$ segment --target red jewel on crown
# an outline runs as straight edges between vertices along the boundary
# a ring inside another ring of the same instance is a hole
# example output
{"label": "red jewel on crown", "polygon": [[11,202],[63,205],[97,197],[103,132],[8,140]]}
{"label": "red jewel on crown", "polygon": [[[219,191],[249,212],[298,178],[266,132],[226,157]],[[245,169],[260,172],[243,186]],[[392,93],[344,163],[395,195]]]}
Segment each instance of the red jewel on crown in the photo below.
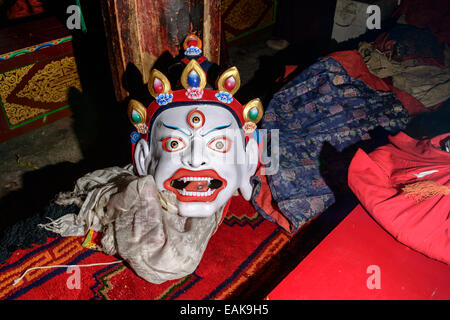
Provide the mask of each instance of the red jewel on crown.
{"label": "red jewel on crown", "polygon": [[234,77],[232,76],[228,78],[227,78],[224,84],[224,86],[228,91],[232,91],[235,87],[236,85],[236,81]]}
{"label": "red jewel on crown", "polygon": [[164,89],[164,85],[163,85],[162,81],[155,77],[153,84],[154,91],[158,94],[162,93]]}

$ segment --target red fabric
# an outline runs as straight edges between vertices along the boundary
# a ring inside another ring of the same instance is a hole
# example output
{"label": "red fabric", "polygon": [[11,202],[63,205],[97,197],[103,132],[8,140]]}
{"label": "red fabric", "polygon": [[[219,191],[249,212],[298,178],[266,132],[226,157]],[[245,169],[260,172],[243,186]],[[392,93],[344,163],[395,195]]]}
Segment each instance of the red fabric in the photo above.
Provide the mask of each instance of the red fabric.
{"label": "red fabric", "polygon": [[[370,214],[390,233],[401,242],[428,256],[450,264],[450,195],[442,195],[431,198],[418,203],[412,199],[406,197],[400,190],[404,185],[426,180],[433,181],[450,188],[450,153],[440,150],[439,142],[449,137],[450,133],[438,136],[432,139],[419,141],[411,138],[402,132],[390,138],[390,144],[379,148],[368,155],[363,150],[358,150],[350,165],[348,177],[349,186]],[[417,174],[433,171],[437,171],[419,178]]]}
{"label": "red fabric", "polygon": [[278,224],[287,231],[292,232],[292,227],[291,223],[283,214],[280,210],[277,204],[273,199],[267,179],[267,175],[261,174],[261,170],[263,170],[262,166],[257,170],[256,175],[261,181],[261,187],[258,195],[254,199],[259,207],[267,214],[273,218],[274,218],[277,223]]}
{"label": "red fabric", "polygon": [[[287,299],[295,300],[300,299],[391,299],[401,300],[418,299],[450,299],[450,266],[426,257],[412,250],[396,241],[375,222],[360,205],[359,205],[268,295],[268,300]],[[374,276],[379,275],[379,286],[375,286]],[[378,275],[372,268],[378,267]]]}
{"label": "red fabric", "polygon": [[362,57],[357,50],[350,50],[346,51],[340,51],[332,53],[329,56],[340,63],[345,69],[350,76],[364,82],[373,89],[379,91],[389,91],[390,89],[388,85],[380,78],[372,74],[367,67]]}
{"label": "red fabric", "polygon": [[328,56],[339,62],[345,69],[350,76],[364,82],[373,89],[379,91],[392,91],[412,116],[423,112],[427,112],[428,110],[421,102],[409,94],[388,84],[382,79],[372,74],[367,67],[362,57],[357,50],[351,50],[347,51],[339,51],[331,54]]}
{"label": "red fabric", "polygon": [[[203,63],[206,59],[206,57],[202,56],[197,59],[196,60],[199,64]],[[185,58],[184,57],[181,61],[187,65],[190,61],[189,59]]]}
{"label": "red fabric", "polygon": [[283,78],[285,78],[285,79],[295,71],[298,69],[298,66],[294,65],[285,65],[285,72]]}
{"label": "red fabric", "polygon": [[425,1],[421,0],[409,0],[407,1],[402,1],[400,11],[405,15],[405,19],[408,24],[421,28],[427,28],[433,31],[438,37],[439,41],[443,42],[450,43],[450,21],[449,17],[450,13],[450,2],[447,0],[429,0]]}

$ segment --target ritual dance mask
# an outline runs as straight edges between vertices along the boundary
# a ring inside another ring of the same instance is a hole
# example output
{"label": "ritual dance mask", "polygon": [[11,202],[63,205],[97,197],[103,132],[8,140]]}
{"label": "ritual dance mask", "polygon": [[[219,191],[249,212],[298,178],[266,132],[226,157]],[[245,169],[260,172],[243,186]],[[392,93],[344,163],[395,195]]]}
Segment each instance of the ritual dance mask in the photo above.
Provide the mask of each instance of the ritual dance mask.
{"label": "ritual dance mask", "polygon": [[[209,217],[226,204],[238,189],[246,200],[250,199],[252,191],[250,179],[256,172],[259,161],[259,151],[256,125],[262,117],[263,109],[260,99],[255,99],[243,106],[233,97],[240,86],[239,72],[236,67],[232,67],[221,74],[217,81],[217,90],[206,90],[206,74],[196,59],[192,59],[187,64],[181,76],[181,83],[184,89],[173,91],[167,77],[156,69],[152,70],[148,84],[149,92],[155,99],[147,108],[136,100],[130,100],[128,111],[129,119],[137,130],[131,134],[132,144],[133,165],[140,176],[153,175],[159,191],[173,192],[177,197],[179,214],[188,217]],[[185,50],[189,52],[198,52],[199,39],[193,36],[187,38],[189,45]]]}

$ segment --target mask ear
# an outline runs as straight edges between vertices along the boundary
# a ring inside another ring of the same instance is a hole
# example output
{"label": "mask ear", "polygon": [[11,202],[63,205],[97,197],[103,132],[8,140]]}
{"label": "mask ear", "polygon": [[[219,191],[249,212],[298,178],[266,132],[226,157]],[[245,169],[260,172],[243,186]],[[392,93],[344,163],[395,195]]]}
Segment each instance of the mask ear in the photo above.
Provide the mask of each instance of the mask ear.
{"label": "mask ear", "polygon": [[245,156],[246,161],[243,167],[242,177],[240,183],[239,189],[242,195],[245,200],[250,200],[252,194],[253,188],[250,182],[250,179],[256,172],[258,161],[259,150],[257,142],[253,139],[250,139],[246,145]]}
{"label": "mask ear", "polygon": [[136,145],[135,147],[134,158],[135,162],[136,170],[139,176],[145,176],[148,174],[147,169],[148,163],[147,159],[149,158],[150,154],[150,152],[148,144],[144,139],[140,139]]}

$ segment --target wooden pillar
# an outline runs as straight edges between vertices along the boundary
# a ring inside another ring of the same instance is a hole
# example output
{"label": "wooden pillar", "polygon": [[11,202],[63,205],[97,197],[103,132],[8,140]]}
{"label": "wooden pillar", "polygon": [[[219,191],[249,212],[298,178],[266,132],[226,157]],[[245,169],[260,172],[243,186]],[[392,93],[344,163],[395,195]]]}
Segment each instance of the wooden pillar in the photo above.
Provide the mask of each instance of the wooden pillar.
{"label": "wooden pillar", "polygon": [[221,31],[220,0],[102,0],[102,6],[106,35],[108,43],[112,75],[117,100],[122,101],[129,95],[123,84],[123,77],[127,66],[131,63],[140,71],[143,77],[143,83],[147,83],[150,71],[157,58],[167,51],[174,57],[179,54],[181,45],[188,32],[193,32],[203,39],[204,56],[212,62],[220,64],[220,43]]}

